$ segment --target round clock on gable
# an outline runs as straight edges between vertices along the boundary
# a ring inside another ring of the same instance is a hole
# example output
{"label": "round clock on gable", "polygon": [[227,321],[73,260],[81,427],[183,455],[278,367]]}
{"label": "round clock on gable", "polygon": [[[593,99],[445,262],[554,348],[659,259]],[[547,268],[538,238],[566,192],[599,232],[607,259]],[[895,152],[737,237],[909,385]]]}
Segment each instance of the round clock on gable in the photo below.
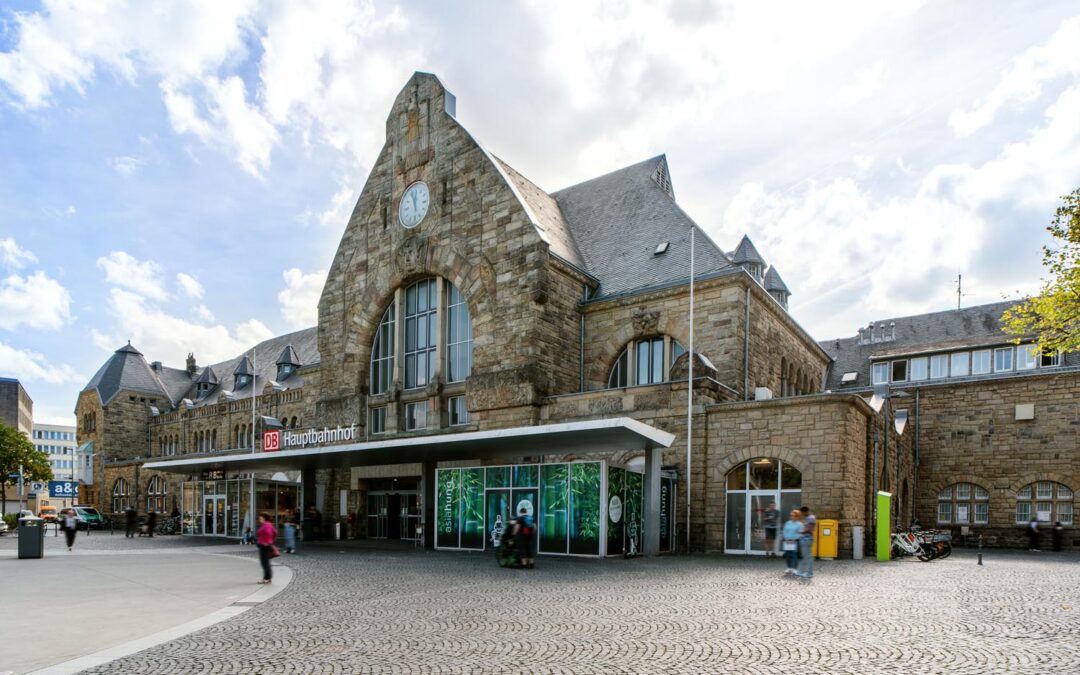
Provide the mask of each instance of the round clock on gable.
{"label": "round clock on gable", "polygon": [[429,189],[423,181],[417,181],[406,189],[399,204],[399,219],[402,225],[407,228],[412,228],[419,224],[426,214],[428,210],[430,200]]}

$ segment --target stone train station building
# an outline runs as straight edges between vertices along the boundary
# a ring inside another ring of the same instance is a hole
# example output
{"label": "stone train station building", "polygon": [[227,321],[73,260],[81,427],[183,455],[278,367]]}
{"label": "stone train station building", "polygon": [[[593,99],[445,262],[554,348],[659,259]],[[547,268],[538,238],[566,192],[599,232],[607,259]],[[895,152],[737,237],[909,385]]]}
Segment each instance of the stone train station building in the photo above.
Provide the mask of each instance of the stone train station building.
{"label": "stone train station building", "polygon": [[[710,240],[677,204],[667,160],[661,155],[553,193],[546,192],[479,144],[456,118],[456,100],[433,75],[416,73],[400,92],[387,118],[386,140],[346,226],[321,297],[318,326],[266,341],[224,363],[200,365],[193,354],[182,369],[148,361],[132,344],[118,349],[78,396],[79,443],[94,443],[96,504],[108,514],[134,507],[182,514],[185,533],[238,537],[257,510],[283,518],[314,505],[322,513],[324,530],[345,536],[410,540],[445,549],[491,549],[505,523],[522,507],[535,514],[541,554],[601,555],[693,549],[758,554],[765,550],[762,512],[773,501],[783,509],[809,503],[820,517],[838,520],[840,556],[852,555],[854,526],[870,532],[876,490],[893,491],[895,518],[933,524],[940,515],[959,533],[985,533],[1004,545],[1023,533],[1016,522],[1024,514],[1072,522],[1072,488],[1077,488],[1077,364],[1072,358],[1030,364],[999,330],[997,306],[885,321],[844,339],[818,343],[787,312],[789,289],[746,236],[729,252]],[[892,387],[884,407],[869,399],[875,383]],[[693,254],[694,336],[690,337],[690,250]],[[993,367],[1012,348],[1009,372]],[[961,375],[961,352],[968,354],[968,375]],[[983,371],[985,351],[991,352],[991,371]]]}

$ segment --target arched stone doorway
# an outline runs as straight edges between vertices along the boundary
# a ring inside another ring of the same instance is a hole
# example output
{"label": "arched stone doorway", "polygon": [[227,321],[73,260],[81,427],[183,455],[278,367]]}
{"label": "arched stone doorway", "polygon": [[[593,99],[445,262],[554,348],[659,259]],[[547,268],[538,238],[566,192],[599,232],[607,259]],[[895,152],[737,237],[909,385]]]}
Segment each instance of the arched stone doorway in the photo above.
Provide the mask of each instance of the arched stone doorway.
{"label": "arched stone doorway", "polygon": [[764,522],[765,511],[772,502],[779,511],[778,528],[782,526],[791,510],[801,505],[801,473],[797,468],[778,459],[766,458],[757,458],[734,467],[727,475],[724,553],[737,554],[763,555],[767,552]]}

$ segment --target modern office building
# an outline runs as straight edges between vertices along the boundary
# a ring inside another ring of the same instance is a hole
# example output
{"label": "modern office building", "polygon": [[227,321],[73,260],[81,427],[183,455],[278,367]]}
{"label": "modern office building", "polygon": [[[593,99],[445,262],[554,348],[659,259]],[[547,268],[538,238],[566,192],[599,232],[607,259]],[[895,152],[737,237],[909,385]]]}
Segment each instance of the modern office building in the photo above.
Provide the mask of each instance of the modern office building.
{"label": "modern office building", "polygon": [[[56,425],[40,423],[34,423],[31,438],[35,448],[48,456],[48,460],[53,472],[53,478],[58,481],[72,481],[79,485],[91,482],[92,470],[90,464],[90,458],[86,452],[81,452],[76,440],[76,427],[72,425]],[[70,505],[78,502],[78,493],[71,499],[61,499],[55,498],[50,500],[53,505]]]}
{"label": "modern office building", "polygon": [[[187,533],[238,537],[257,510],[284,517],[314,506],[345,535],[413,540],[444,549],[489,549],[504,524],[522,507],[536,516],[541,554],[597,555],[689,549],[751,554],[765,552],[762,512],[772,502],[783,510],[804,503],[840,525],[840,555],[851,555],[853,528],[871,529],[876,490],[895,492],[892,513],[901,522],[926,511],[926,493],[957,472],[933,478],[926,464],[935,442],[919,438],[931,427],[948,436],[949,421],[930,420],[930,380],[916,402],[896,396],[879,408],[869,394],[881,360],[902,358],[880,350],[882,332],[875,328],[866,346],[857,338],[819,343],[788,312],[789,287],[746,236],[729,253],[709,239],[678,205],[667,159],[661,155],[561,190],[546,192],[481,145],[456,117],[456,100],[433,75],[416,73],[397,97],[387,118],[386,139],[345,229],[320,300],[318,326],[262,342],[224,362],[200,365],[192,354],[181,369],[148,360],[130,343],[117,349],[81,392],[76,407],[79,442],[94,447],[96,501],[103,511],[179,509]],[[1077,409],[1036,401],[1035,434],[1051,419],[1064,445],[1078,427],[1059,422]],[[1076,486],[1075,450],[1039,463],[1047,481]],[[1038,372],[1050,378],[1015,378],[1076,389],[1078,376],[1068,360]],[[908,369],[920,368],[922,332],[906,337],[899,318],[893,344],[911,346]],[[1024,499],[1019,472],[996,499]],[[957,483],[987,486],[983,477],[966,474],[949,483],[957,505]],[[932,349],[975,350],[972,346],[933,343]],[[1027,446],[1009,447],[1019,467]]]}
{"label": "modern office building", "polygon": [[0,377],[0,421],[16,429],[29,437],[33,427],[33,402],[18,379],[4,377]]}

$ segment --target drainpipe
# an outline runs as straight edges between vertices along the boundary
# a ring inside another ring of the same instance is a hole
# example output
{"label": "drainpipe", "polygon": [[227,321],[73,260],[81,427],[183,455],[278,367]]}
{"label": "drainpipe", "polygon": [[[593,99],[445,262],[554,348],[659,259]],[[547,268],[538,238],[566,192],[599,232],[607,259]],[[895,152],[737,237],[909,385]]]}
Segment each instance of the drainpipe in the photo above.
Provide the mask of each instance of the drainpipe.
{"label": "drainpipe", "polygon": [[915,518],[915,496],[917,493],[918,472],[920,463],[919,440],[920,442],[920,388],[916,388],[915,401],[915,433],[913,445],[914,447],[914,461],[911,496],[910,494],[912,506],[912,518]]}
{"label": "drainpipe", "polygon": [[744,400],[749,400],[749,373],[748,369],[749,363],[749,336],[750,306],[751,298],[749,285],[747,287],[745,293],[744,339]]}
{"label": "drainpipe", "polygon": [[585,392],[585,375],[584,371],[585,359],[584,351],[585,329],[585,324],[584,315],[583,312],[579,318],[580,327],[579,328],[579,392]]}

